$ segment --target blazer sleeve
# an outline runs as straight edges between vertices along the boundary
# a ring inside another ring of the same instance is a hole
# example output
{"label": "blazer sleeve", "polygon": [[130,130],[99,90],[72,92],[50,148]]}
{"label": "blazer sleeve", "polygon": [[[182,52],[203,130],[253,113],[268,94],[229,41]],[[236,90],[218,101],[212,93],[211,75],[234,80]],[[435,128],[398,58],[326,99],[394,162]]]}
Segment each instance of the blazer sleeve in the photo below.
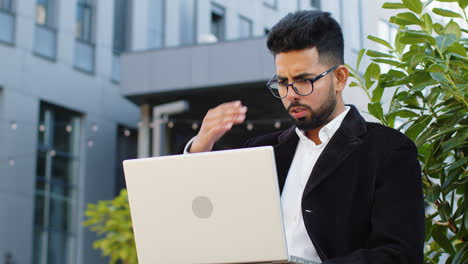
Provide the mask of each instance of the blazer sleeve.
{"label": "blazer sleeve", "polygon": [[424,234],[425,230],[424,201],[423,197],[420,164],[417,159],[417,149],[409,139],[405,138],[404,143],[397,148],[389,152],[385,160],[377,171],[374,193],[374,201],[370,220],[371,232],[367,240],[367,246],[348,256],[330,260],[325,262],[330,264],[347,263],[362,264],[366,263],[393,264],[414,264],[423,263]]}

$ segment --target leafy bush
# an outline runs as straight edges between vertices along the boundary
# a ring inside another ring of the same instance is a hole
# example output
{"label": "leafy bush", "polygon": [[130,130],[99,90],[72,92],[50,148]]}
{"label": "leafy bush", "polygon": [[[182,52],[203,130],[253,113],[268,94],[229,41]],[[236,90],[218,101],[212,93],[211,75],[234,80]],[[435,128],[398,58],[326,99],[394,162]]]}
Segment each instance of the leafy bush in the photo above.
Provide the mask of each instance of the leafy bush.
{"label": "leafy bush", "polygon": [[[382,8],[391,9],[399,9],[403,10],[388,21],[399,28],[393,44],[371,35],[367,38],[377,43],[387,51],[361,50],[356,66],[350,73],[355,79],[349,86],[362,88],[369,97],[368,111],[385,125],[399,129],[415,142],[418,150],[422,171],[425,199],[428,206],[426,217],[426,236],[425,263],[440,263],[447,257],[446,263],[468,263],[468,213],[468,184],[467,169],[468,159],[467,155],[468,123],[467,117],[468,103],[467,96],[468,88],[467,25],[468,21],[466,11],[468,0],[437,0],[441,2],[458,2],[461,12],[429,7],[433,0],[422,2],[418,0],[404,0],[398,3],[385,3]],[[360,74],[359,67],[365,53],[372,62]],[[381,105],[384,92],[392,94],[388,108]],[[448,18],[448,24],[434,23],[433,18]],[[390,70],[381,71],[382,67]]]}
{"label": "leafy bush", "polygon": [[136,250],[130,213],[127,195],[127,192],[124,188],[114,200],[106,201],[100,201],[96,204],[88,204],[88,207],[85,213],[88,219],[82,225],[89,227],[90,230],[97,233],[97,235],[101,236],[98,240],[94,242],[93,247],[100,250],[104,256],[110,256],[110,264],[114,264],[119,262],[120,260],[122,264],[138,264]]}

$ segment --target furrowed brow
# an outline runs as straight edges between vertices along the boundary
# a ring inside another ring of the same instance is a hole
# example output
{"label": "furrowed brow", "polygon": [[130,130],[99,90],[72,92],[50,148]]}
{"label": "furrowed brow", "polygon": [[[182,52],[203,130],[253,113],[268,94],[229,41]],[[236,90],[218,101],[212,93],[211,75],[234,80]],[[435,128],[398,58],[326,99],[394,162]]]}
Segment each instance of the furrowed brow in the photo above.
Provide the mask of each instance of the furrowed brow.
{"label": "furrowed brow", "polygon": [[[310,73],[304,72],[306,73],[301,73],[293,77],[294,80],[308,78],[317,76],[315,74],[311,73]],[[286,77],[282,77],[284,76],[277,75],[277,79],[280,80],[285,80],[289,79]]]}

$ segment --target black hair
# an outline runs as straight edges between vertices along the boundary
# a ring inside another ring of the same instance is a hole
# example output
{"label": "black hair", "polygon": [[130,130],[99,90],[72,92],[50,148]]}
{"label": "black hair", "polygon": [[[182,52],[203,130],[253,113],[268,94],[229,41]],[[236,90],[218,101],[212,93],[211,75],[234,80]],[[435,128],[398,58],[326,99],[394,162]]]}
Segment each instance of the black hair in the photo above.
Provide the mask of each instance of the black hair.
{"label": "black hair", "polygon": [[344,64],[344,43],[342,31],[340,26],[336,20],[332,18],[330,13],[316,10],[310,10],[308,11],[298,11],[290,13],[283,18],[273,27],[268,35],[267,44],[268,49],[275,55],[279,53],[315,47],[317,48],[321,64]]}

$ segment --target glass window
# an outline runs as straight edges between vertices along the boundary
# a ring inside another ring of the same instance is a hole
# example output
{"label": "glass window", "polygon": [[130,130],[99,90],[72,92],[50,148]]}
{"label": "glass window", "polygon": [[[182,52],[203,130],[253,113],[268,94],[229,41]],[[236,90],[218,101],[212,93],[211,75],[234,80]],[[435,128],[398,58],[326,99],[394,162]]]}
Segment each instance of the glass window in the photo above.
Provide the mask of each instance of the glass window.
{"label": "glass window", "polygon": [[125,51],[129,49],[128,35],[129,31],[129,26],[127,22],[128,19],[129,1],[125,0],[114,0],[114,17],[113,40],[113,50],[111,74],[111,80],[115,82],[120,82],[120,54]]}
{"label": "glass window", "polygon": [[93,35],[93,2],[95,1],[89,0],[80,0],[77,2],[76,23],[76,38],[81,40],[87,42],[91,43]]}
{"label": "glass window", "polygon": [[37,0],[36,9],[36,23],[38,24],[47,26],[51,28],[55,28],[56,27],[56,23],[55,19],[56,15],[56,4],[55,0]]}
{"label": "glass window", "polygon": [[0,0],[0,43],[14,44],[15,32],[15,16],[13,12],[13,0]]}
{"label": "glass window", "polygon": [[214,4],[212,4],[211,19],[211,34],[215,36],[216,37],[218,41],[226,39],[225,38],[225,12],[224,8],[218,5]]}
{"label": "glass window", "polygon": [[182,45],[193,44],[195,40],[195,0],[181,0],[180,5],[180,42]]}
{"label": "glass window", "polygon": [[[149,4],[148,11],[149,12],[148,17],[148,48],[160,48],[164,46],[164,28],[165,0],[152,0],[147,3]],[[189,1],[194,1],[192,0],[186,0]]]}
{"label": "glass window", "polygon": [[13,0],[0,0],[0,10],[9,11],[9,12],[13,12]]}
{"label": "glass window", "polygon": [[76,33],[75,31],[76,37],[74,59],[74,66],[78,69],[90,73],[94,73],[94,62],[95,50],[93,42],[94,36],[94,10],[95,0],[78,0],[77,4],[76,17]]}
{"label": "glass window", "polygon": [[114,11],[114,18],[113,41],[113,51],[119,54],[127,50],[128,46],[127,39],[128,29],[127,20],[128,0],[115,0]]}
{"label": "glass window", "polygon": [[34,216],[34,245],[33,249],[34,263],[45,264],[51,263],[70,264],[71,249],[76,237],[73,219],[76,202],[76,198],[79,154],[80,115],[62,108],[47,104],[41,103],[40,110],[36,175],[35,205]]}
{"label": "glass window", "polygon": [[253,35],[253,24],[251,20],[245,17],[241,16],[239,16],[239,38],[251,38]]}
{"label": "glass window", "polygon": [[311,0],[310,3],[311,7],[313,7],[317,9],[320,9],[321,7],[321,1],[319,0]]}

